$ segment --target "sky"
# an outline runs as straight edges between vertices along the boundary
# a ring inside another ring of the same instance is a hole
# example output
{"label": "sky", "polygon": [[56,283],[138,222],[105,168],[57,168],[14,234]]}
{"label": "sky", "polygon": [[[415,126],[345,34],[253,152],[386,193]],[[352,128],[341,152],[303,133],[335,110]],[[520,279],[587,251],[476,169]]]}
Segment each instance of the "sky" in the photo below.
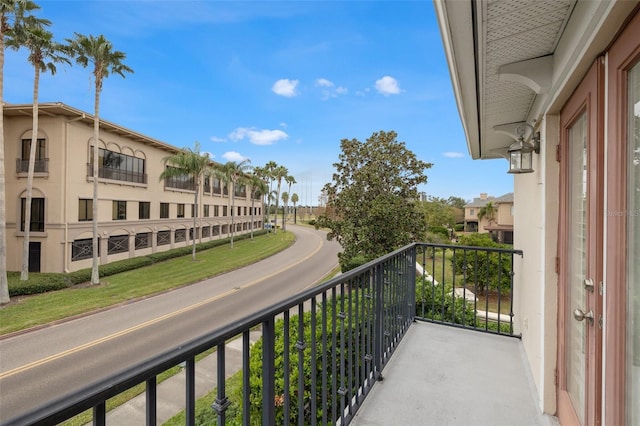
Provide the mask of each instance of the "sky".
{"label": "sky", "polygon": [[[193,148],[196,142],[217,162],[250,160],[252,166],[263,166],[270,160],[286,167],[297,182],[290,191],[299,195],[301,205],[316,205],[322,187],[332,179],[343,138],[364,141],[375,132],[392,130],[419,159],[434,164],[426,172],[429,182],[417,188],[431,196],[444,197],[455,196],[470,201],[482,192],[497,196],[513,191],[513,180],[506,160],[471,160],[452,88],[432,1],[253,1],[35,0],[42,8],[36,15],[52,21],[51,31],[60,43],[76,34],[104,35],[116,49],[127,54],[124,63],[134,70],[134,74],[112,75],[104,82],[100,105],[101,118],[175,146]],[[74,64],[57,66],[57,74],[40,77],[39,102],[60,102],[93,114],[93,85],[90,70]],[[33,102],[33,72],[24,50],[6,52],[4,74],[4,102],[17,104]]]}

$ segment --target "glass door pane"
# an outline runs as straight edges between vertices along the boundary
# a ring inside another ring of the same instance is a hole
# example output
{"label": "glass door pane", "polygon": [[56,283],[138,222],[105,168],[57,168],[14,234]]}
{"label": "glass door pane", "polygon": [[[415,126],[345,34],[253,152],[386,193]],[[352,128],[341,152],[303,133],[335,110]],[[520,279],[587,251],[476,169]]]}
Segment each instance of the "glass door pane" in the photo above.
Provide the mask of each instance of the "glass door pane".
{"label": "glass door pane", "polygon": [[626,405],[629,419],[628,424],[635,425],[640,425],[640,372],[640,64],[636,64],[628,73],[629,102],[628,107],[628,117],[629,127],[628,131],[629,151],[628,203],[629,209],[627,213],[628,233],[628,285],[627,354],[627,376],[629,380]]}
{"label": "glass door pane", "polygon": [[576,321],[573,317],[573,309],[586,307],[586,297],[583,283],[587,273],[587,175],[588,171],[587,154],[587,115],[585,111],[577,120],[569,130],[569,230],[569,260],[567,302],[565,311],[567,316],[566,320],[567,328],[566,335],[567,391],[581,423],[584,423],[585,403],[586,328],[583,322]]}

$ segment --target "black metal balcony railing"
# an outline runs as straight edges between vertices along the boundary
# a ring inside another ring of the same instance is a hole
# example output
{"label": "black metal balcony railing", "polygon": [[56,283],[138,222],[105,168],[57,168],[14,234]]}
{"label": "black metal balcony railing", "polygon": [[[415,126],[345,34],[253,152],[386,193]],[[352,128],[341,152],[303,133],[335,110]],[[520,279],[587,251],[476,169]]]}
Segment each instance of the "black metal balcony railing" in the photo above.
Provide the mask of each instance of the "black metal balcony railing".
{"label": "black metal balcony railing", "polygon": [[[35,160],[34,167],[34,173],[48,173],[48,165],[49,159],[42,159],[38,160]],[[29,163],[29,159],[16,159],[16,165],[17,173],[28,173]]]}
{"label": "black metal balcony railing", "polygon": [[[513,266],[513,255],[522,252],[420,244],[412,244],[245,318],[150,359],[9,421],[6,425],[56,424],[93,407],[94,424],[106,424],[106,400],[140,383],[146,383],[146,424],[156,424],[157,375],[181,362],[185,364],[186,424],[195,425],[195,356],[216,347],[217,365],[217,397],[211,407],[221,426],[226,423],[227,409],[232,403],[240,407],[241,424],[349,424],[376,381],[381,380],[383,369],[418,313],[421,318],[447,323],[449,300],[453,300],[454,311],[459,296],[447,281],[475,277],[465,285],[485,285],[488,292],[492,292],[492,270],[488,268],[489,281],[476,280],[482,273],[482,256],[505,256]],[[225,342],[242,336],[242,389],[240,401],[230,401],[225,380]],[[261,327],[262,340],[250,347],[250,330]],[[438,272],[438,264],[442,265],[440,283],[425,271],[428,266]],[[432,301],[426,296],[431,288]],[[438,305],[443,310],[436,315]],[[442,301],[437,296],[444,293]]]}
{"label": "black metal balcony railing", "polygon": [[455,245],[417,244],[417,261],[423,273],[418,278],[416,292],[416,318],[422,320],[441,323],[493,333],[514,336],[514,318],[513,305],[514,283],[514,255],[523,256],[523,251],[503,248],[474,247]]}
{"label": "black metal balcony railing", "polygon": [[[98,174],[99,178],[123,181],[128,182],[143,184],[147,184],[147,174],[143,173],[136,172],[124,170],[115,169],[104,167],[100,167],[98,170]],[[91,163],[87,163],[87,176],[93,176],[93,166]]]}

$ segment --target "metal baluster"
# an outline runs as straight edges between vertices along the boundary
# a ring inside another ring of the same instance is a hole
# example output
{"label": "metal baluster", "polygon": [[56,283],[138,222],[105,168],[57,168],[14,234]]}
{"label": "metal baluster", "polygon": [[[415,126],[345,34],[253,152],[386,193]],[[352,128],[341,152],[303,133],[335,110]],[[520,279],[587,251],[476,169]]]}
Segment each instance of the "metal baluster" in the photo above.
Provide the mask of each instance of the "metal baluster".
{"label": "metal baluster", "polygon": [[186,360],[186,367],[185,371],[186,379],[186,407],[185,411],[186,417],[186,424],[189,426],[195,426],[195,404],[196,400],[195,395],[195,359],[196,358],[192,357]]}
{"label": "metal baluster", "polygon": [[157,380],[155,376],[146,381],[146,426],[155,426],[157,422]]}
{"label": "metal baluster", "polygon": [[243,356],[242,366],[243,386],[242,396],[243,408],[243,426],[250,426],[250,377],[251,373],[250,368],[250,331],[248,330],[243,333],[243,348],[242,352]]}
{"label": "metal baluster", "polygon": [[275,380],[274,376],[275,364],[274,358],[275,352],[275,328],[274,317],[270,317],[262,323],[263,340],[262,355],[262,390],[263,394],[262,409],[262,425],[275,425],[275,409],[274,405],[275,395]]}

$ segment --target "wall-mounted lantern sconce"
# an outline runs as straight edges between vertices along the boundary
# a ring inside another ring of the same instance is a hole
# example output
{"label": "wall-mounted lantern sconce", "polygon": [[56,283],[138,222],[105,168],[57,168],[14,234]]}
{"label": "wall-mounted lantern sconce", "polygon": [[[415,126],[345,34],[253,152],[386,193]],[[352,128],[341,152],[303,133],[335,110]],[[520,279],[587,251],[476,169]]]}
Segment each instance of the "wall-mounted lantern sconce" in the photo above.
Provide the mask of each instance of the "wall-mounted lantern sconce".
{"label": "wall-mounted lantern sconce", "polygon": [[[530,173],[534,171],[532,167],[533,153],[539,154],[540,150],[540,136],[539,132],[535,132],[534,128],[530,124],[524,123],[516,127],[515,131],[518,136],[518,140],[510,145],[507,151],[509,156],[509,169],[508,173],[515,174],[526,173]],[[530,131],[531,141],[525,141],[525,135],[528,128]]]}

